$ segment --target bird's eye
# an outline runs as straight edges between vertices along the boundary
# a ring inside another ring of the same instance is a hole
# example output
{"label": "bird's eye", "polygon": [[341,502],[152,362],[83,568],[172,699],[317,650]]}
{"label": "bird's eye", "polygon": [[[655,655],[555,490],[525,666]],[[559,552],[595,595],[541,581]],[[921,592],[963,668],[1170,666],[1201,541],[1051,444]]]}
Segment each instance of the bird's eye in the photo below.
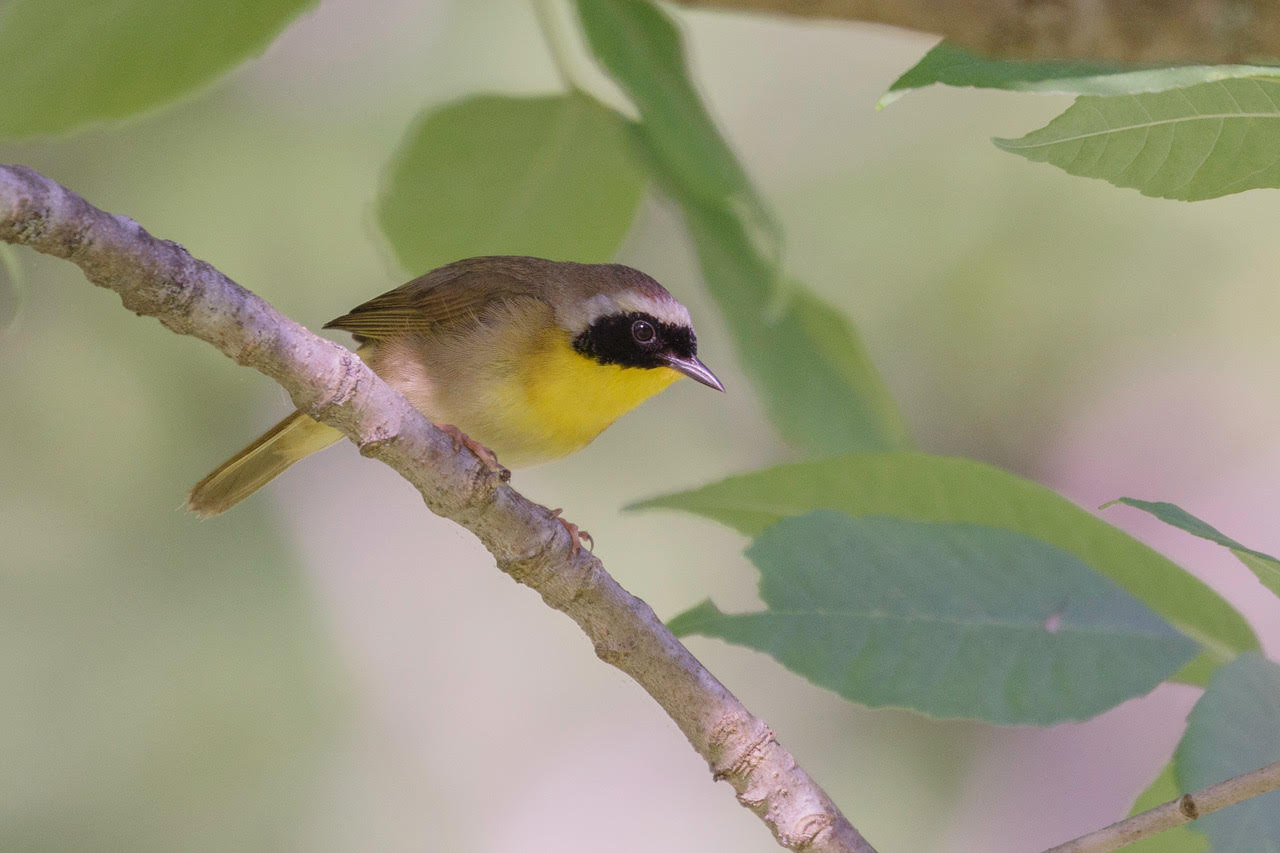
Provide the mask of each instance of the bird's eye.
{"label": "bird's eye", "polygon": [[639,319],[633,323],[631,329],[634,340],[641,344],[649,344],[656,338],[656,332],[652,324],[645,320]]}

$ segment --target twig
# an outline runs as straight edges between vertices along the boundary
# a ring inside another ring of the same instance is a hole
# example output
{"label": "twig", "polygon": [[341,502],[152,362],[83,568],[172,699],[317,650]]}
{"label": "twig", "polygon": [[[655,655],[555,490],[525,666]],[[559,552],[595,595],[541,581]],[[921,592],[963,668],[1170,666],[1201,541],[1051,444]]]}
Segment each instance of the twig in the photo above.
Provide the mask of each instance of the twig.
{"label": "twig", "polygon": [[77,263],[91,283],[117,291],[127,309],[156,318],[172,331],[204,339],[241,364],[250,366],[283,385],[298,408],[345,433],[365,455],[384,461],[417,487],[429,508],[477,534],[504,573],[537,591],[547,604],[571,617],[591,639],[598,656],[634,678],[663,708],[707,762],[715,778],[730,781],[741,803],[763,818],[782,847],[819,853],[876,853],[777,740],[765,722],[752,715],[665,627],[647,605],[618,586],[596,558],[584,552],[571,556],[569,534],[547,509],[524,498],[429,422],[348,350],[314,335],[176,244],[154,238],[131,219],[103,212],[55,182],[25,167],[0,166],[0,239]]}
{"label": "twig", "polygon": [[1248,799],[1280,789],[1280,761],[1261,768],[1207,787],[1197,792],[1191,793],[1046,851],[1046,853],[1107,853],[1169,829],[1185,824],[1198,818]]}
{"label": "twig", "polygon": [[1123,0],[859,0],[675,0],[683,5],[806,17],[851,20],[886,24],[941,35],[963,46],[989,55],[1015,58],[1116,60],[1121,61],[1229,63],[1280,58],[1280,3],[1275,0],[1187,0],[1178,3]]}

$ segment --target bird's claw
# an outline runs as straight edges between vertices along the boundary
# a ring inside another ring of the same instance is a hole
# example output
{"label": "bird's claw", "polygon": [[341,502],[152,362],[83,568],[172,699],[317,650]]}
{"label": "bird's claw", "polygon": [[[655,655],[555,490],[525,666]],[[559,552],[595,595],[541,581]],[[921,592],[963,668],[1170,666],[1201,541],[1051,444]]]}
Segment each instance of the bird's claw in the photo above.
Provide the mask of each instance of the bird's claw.
{"label": "bird's claw", "polygon": [[510,471],[500,464],[495,453],[490,449],[471,438],[464,433],[456,425],[442,425],[438,427],[452,439],[454,450],[457,451],[464,447],[471,451],[489,471],[498,474],[500,479],[505,482],[510,479]]}
{"label": "bird's claw", "polygon": [[576,556],[581,550],[583,540],[587,541],[589,553],[594,550],[594,540],[590,533],[571,522],[561,516],[562,508],[557,508],[550,511],[551,516],[561,524],[569,534],[571,539],[570,556]]}

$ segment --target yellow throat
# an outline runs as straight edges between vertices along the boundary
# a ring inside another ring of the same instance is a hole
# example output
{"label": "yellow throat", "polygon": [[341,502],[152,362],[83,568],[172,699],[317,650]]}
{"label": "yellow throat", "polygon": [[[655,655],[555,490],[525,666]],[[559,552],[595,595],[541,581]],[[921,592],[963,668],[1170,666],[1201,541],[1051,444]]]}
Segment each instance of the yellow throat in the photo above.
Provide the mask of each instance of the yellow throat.
{"label": "yellow throat", "polygon": [[640,368],[603,364],[575,350],[568,333],[557,331],[545,334],[523,360],[521,369],[522,411],[511,413],[518,420],[524,420],[520,430],[541,435],[547,459],[563,456],[582,448],[623,414],[674,383],[682,375],[668,367]]}

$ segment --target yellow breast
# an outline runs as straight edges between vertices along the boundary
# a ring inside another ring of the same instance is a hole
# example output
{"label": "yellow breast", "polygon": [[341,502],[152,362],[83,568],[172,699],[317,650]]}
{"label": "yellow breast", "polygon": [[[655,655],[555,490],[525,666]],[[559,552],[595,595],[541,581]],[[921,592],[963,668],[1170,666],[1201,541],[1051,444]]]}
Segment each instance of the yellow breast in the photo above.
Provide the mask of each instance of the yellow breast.
{"label": "yellow breast", "polygon": [[527,350],[520,366],[520,395],[523,404],[507,412],[517,430],[537,445],[543,460],[566,455],[584,447],[620,416],[679,379],[681,374],[669,368],[627,368],[602,364],[574,350],[568,334],[557,330],[540,335],[535,346]]}

